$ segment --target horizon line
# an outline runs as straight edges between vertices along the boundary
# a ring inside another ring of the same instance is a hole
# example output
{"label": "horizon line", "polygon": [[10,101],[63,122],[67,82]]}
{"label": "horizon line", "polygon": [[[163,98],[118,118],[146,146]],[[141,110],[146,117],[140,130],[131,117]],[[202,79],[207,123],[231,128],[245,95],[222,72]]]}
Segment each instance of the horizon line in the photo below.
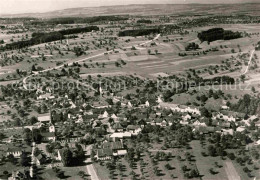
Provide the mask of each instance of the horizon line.
{"label": "horizon line", "polygon": [[43,14],[45,13],[59,11],[71,9],[92,8],[110,7],[123,6],[127,6],[140,5],[138,6],[147,5],[229,5],[246,4],[260,4],[260,2],[240,2],[236,3],[166,3],[158,4],[154,3],[140,4],[133,4],[119,5],[121,4],[115,5],[108,5],[96,6],[92,6],[86,7],[88,6],[82,7],[76,7],[60,9],[48,11],[40,12],[30,12],[6,13],[0,13],[0,15],[14,15],[31,14]]}

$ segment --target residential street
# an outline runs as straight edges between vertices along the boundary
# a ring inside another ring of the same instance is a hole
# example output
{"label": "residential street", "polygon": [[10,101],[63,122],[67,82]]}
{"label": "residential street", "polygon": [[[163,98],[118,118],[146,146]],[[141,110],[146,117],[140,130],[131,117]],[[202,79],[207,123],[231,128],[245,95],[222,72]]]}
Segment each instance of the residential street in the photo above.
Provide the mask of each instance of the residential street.
{"label": "residential street", "polygon": [[86,161],[84,162],[87,163],[86,167],[87,171],[91,178],[91,180],[100,180],[95,170],[95,168],[92,163],[90,156],[92,148],[92,145],[89,145],[86,150],[86,154],[88,157]]}

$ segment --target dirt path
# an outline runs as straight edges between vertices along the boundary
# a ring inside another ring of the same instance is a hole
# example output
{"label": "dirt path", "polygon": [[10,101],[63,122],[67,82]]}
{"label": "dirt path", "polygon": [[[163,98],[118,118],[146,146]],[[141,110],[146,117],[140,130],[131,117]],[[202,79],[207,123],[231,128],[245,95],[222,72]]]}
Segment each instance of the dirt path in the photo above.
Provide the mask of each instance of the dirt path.
{"label": "dirt path", "polygon": [[248,72],[249,66],[250,68],[251,63],[255,50],[253,50],[250,57],[248,64],[248,66],[246,68],[245,72],[241,74],[244,75]]}
{"label": "dirt path", "polygon": [[91,180],[100,180],[96,172],[95,168],[92,163],[90,156],[91,155],[92,145],[89,145],[86,149],[86,154],[88,157],[86,161],[84,162],[87,163],[86,167],[87,171],[91,178]]}

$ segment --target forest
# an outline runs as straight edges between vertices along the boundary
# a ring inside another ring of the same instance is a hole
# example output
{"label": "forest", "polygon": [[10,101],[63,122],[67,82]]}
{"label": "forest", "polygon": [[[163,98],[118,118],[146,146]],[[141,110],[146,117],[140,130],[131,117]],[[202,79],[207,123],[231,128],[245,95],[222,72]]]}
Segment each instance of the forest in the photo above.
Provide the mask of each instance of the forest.
{"label": "forest", "polygon": [[161,31],[157,28],[152,28],[154,29],[142,29],[130,30],[120,31],[118,35],[121,37],[124,36],[144,36],[146,35],[159,33]]}
{"label": "forest", "polygon": [[198,38],[199,38],[201,42],[208,41],[206,42],[210,42],[218,40],[228,40],[235,39],[243,37],[242,36],[240,32],[235,32],[227,30],[225,30],[222,28],[213,28],[206,31],[201,31],[203,32],[198,33]]}
{"label": "forest", "polygon": [[24,41],[19,41],[8,44],[5,45],[7,46],[2,46],[1,45],[0,50],[7,50],[20,49],[26,47],[49,42],[65,39],[66,38],[65,35],[75,34],[80,33],[86,32],[90,32],[93,30],[97,31],[100,29],[96,26],[91,26],[82,28],[77,28],[62,30],[55,32],[41,33],[43,32],[37,33],[33,33],[31,39]]}
{"label": "forest", "polygon": [[137,20],[137,23],[141,23],[150,24],[153,22],[150,20],[145,19],[144,19]]}
{"label": "forest", "polygon": [[117,21],[128,20],[128,17],[126,16],[96,16],[92,17],[87,17],[83,18],[79,17],[71,17],[55,18],[43,20],[36,20],[31,22],[27,22],[33,25],[51,25],[66,24],[70,24],[87,23],[94,23],[108,21]]}

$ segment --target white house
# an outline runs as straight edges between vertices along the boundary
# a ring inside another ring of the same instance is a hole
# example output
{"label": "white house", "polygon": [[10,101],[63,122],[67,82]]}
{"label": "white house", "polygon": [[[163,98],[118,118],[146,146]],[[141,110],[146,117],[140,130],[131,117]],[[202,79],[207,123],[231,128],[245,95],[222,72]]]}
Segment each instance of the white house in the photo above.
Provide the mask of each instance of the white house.
{"label": "white house", "polygon": [[112,114],[111,118],[115,120],[119,119],[118,118],[115,114]]}
{"label": "white house", "polygon": [[245,127],[241,126],[236,129],[237,132],[241,132],[245,131]]}
{"label": "white house", "polygon": [[224,110],[228,110],[230,108],[228,106],[224,105],[220,107],[222,108],[220,109]]}
{"label": "white house", "polygon": [[187,115],[183,116],[182,117],[183,120],[186,121],[191,119],[191,117],[188,113]]}
{"label": "white house", "polygon": [[49,128],[49,132],[55,132],[55,126],[52,124],[50,124]]}
{"label": "white house", "polygon": [[128,107],[131,108],[133,107],[131,102],[129,100],[128,105]]}
{"label": "white house", "polygon": [[145,104],[146,107],[149,107],[150,105],[148,101],[146,101]]}
{"label": "white house", "polygon": [[109,116],[108,112],[106,111],[105,111],[102,116],[104,118],[108,118]]}
{"label": "white house", "polygon": [[38,117],[38,121],[43,123],[44,121],[46,123],[51,121],[51,119],[50,115],[45,115],[47,116],[42,116]]}
{"label": "white house", "polygon": [[40,95],[37,97],[37,100],[46,100],[52,99],[56,98],[49,93],[46,94]]}

